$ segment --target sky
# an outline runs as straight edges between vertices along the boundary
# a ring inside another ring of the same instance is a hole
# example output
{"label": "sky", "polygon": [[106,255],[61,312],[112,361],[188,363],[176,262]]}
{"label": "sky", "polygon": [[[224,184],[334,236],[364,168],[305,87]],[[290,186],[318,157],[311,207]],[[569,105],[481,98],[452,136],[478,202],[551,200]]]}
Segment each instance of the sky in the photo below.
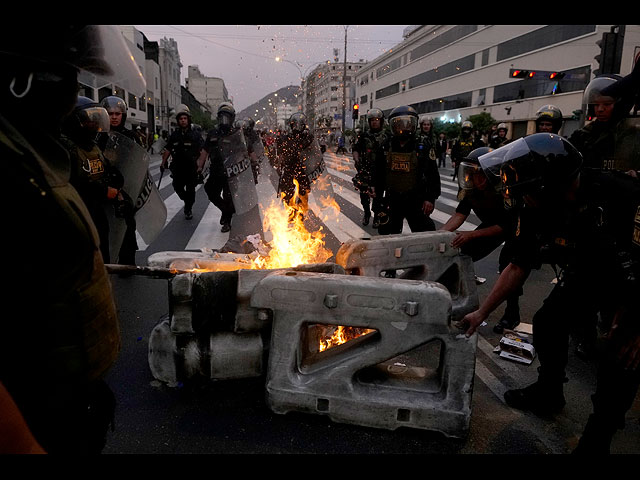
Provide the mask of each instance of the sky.
{"label": "sky", "polygon": [[[242,110],[275,90],[290,85],[300,85],[300,78],[305,77],[317,64],[334,59],[334,49],[339,49],[338,58],[341,63],[344,59],[345,26],[347,34],[347,62],[370,61],[392,48],[403,40],[402,33],[407,25],[195,25],[134,25],[151,41],[158,41],[163,38],[172,38],[177,42],[182,68],[181,84],[184,85],[189,65],[197,65],[204,76],[222,78],[237,111]],[[276,57],[283,59],[276,62]]]}

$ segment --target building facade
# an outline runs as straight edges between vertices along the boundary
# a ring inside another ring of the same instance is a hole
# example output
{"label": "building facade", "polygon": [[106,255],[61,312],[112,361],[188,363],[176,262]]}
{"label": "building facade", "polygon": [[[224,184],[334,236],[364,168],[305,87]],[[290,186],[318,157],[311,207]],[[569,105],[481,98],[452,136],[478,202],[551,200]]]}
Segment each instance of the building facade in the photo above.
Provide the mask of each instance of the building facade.
{"label": "building facade", "polygon": [[198,65],[190,65],[188,68],[188,74],[185,80],[185,85],[188,91],[202,104],[208,106],[209,109],[215,116],[219,105],[224,102],[230,102],[229,95],[223,79],[215,77],[208,77],[203,75],[200,71]]}
{"label": "building facade", "polygon": [[[555,104],[563,112],[565,124],[561,133],[567,135],[580,126],[581,120],[574,117],[574,112],[582,108],[582,92],[599,66],[594,57],[601,51],[597,43],[613,25],[422,25],[406,28],[403,41],[359,70],[355,82],[355,93],[362,115],[370,108],[379,108],[387,114],[396,106],[409,105],[415,108],[420,115],[452,122],[462,122],[472,115],[487,112],[498,122],[505,122],[510,126],[509,137],[514,138],[534,132],[535,112],[545,104]],[[626,25],[620,72],[624,76],[631,71],[640,46],[640,26]],[[520,79],[511,77],[510,72],[515,69],[537,72],[542,74]],[[543,72],[562,72],[565,76],[559,80],[550,78]]]}

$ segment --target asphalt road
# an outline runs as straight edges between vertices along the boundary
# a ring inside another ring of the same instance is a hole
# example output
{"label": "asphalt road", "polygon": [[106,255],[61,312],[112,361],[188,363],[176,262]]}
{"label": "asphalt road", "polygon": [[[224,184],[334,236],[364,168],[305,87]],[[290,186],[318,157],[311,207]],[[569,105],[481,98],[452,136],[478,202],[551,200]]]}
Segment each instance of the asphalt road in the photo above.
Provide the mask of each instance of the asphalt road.
{"label": "asphalt road", "polygon": [[[501,307],[490,317],[489,324],[479,330],[471,422],[468,436],[463,439],[452,439],[435,432],[405,428],[394,431],[336,423],[325,416],[299,413],[277,414],[269,410],[265,401],[265,378],[218,381],[206,380],[170,387],[154,379],[148,365],[148,341],[152,329],[168,312],[168,281],[137,276],[125,277],[111,275],[121,321],[122,353],[106,379],[114,391],[118,402],[115,430],[110,432],[104,454],[386,454],[567,454],[575,446],[591,409],[590,396],[594,389],[595,362],[576,358],[571,345],[568,372],[569,382],[565,385],[566,408],[551,420],[509,408],[501,398],[505,390],[535,382],[537,362],[526,365],[499,358],[493,350],[502,337],[491,330],[502,314]],[[521,313],[524,324],[529,322],[552,287],[553,272],[549,267],[532,273],[521,301]],[[613,438],[612,453],[640,453],[640,401],[627,415],[627,426]],[[476,274],[488,280],[477,288],[482,302],[497,277],[497,251],[475,264]],[[152,251],[138,252],[138,264],[143,266]],[[154,251],[174,250],[159,242]],[[194,209],[194,217],[205,206],[198,202]]]}

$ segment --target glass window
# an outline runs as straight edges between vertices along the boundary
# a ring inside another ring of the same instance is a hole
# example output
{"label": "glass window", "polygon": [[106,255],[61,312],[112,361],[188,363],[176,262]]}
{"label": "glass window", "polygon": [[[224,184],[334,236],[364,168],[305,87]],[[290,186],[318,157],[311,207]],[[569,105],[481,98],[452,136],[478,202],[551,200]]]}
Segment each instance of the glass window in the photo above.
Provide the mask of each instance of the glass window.
{"label": "glass window", "polygon": [[542,48],[546,47],[596,31],[596,25],[549,25],[544,27],[504,42],[498,45],[497,54],[497,61],[499,61]]}

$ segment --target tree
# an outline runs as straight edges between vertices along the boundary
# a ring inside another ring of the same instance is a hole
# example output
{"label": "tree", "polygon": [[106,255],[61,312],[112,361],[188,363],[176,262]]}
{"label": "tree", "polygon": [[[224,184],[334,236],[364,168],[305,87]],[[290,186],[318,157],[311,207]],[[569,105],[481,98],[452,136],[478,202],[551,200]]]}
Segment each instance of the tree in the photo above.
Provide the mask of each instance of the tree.
{"label": "tree", "polygon": [[497,123],[490,114],[486,112],[482,112],[482,113],[474,115],[469,116],[468,119],[473,124],[474,130],[477,130],[482,133],[488,132],[491,128],[491,126]]}

